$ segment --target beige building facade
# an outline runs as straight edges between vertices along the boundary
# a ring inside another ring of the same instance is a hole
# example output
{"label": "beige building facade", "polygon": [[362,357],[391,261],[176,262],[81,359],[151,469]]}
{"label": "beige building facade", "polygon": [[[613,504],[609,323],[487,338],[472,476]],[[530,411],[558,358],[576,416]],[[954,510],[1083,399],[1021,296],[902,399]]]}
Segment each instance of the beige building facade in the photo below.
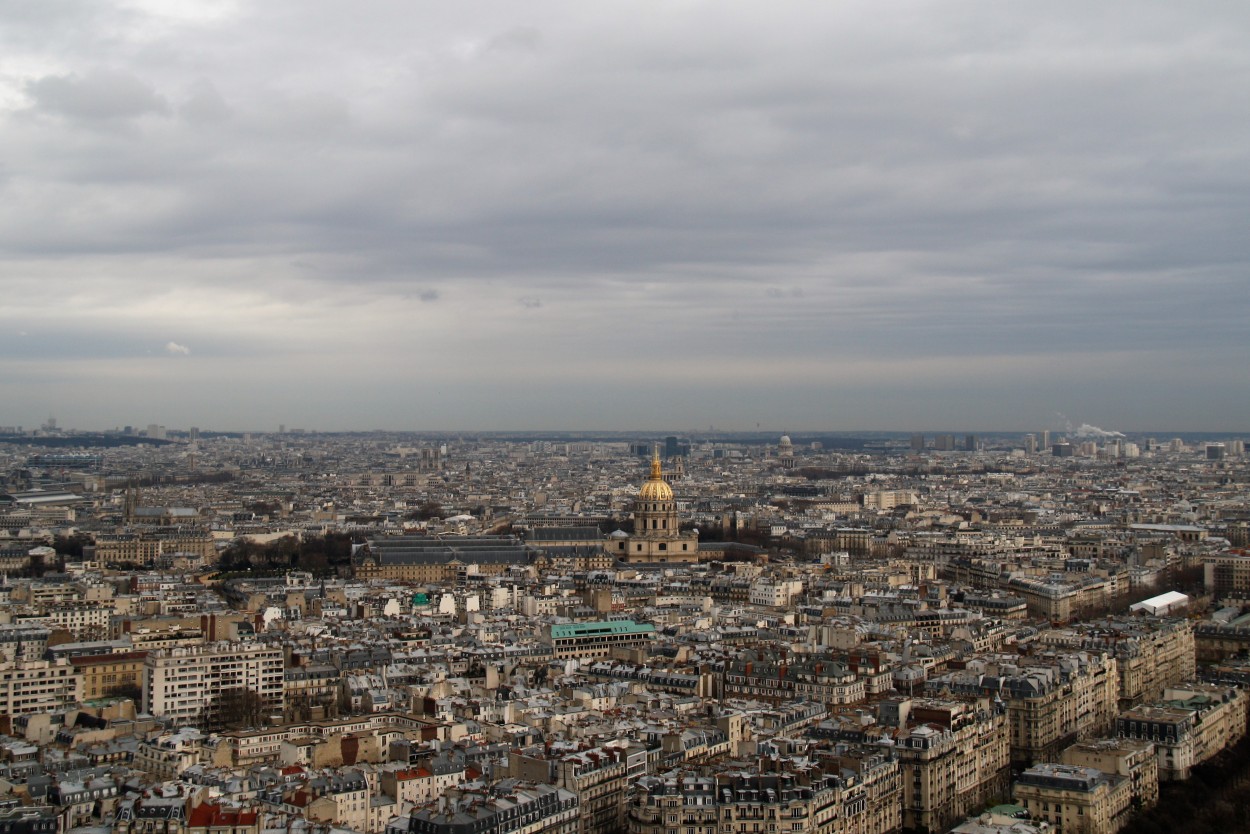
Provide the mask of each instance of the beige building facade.
{"label": "beige building facade", "polygon": [[82,676],[69,662],[62,659],[56,661],[38,660],[0,663],[0,715],[18,715],[54,711],[72,707],[82,700]]}
{"label": "beige building facade", "polygon": [[1131,785],[1127,778],[1084,767],[1055,764],[1038,764],[1026,770],[1015,783],[1013,792],[1016,802],[1026,808],[1032,818],[1051,823],[1061,834],[1114,834],[1126,824],[1131,813]]}

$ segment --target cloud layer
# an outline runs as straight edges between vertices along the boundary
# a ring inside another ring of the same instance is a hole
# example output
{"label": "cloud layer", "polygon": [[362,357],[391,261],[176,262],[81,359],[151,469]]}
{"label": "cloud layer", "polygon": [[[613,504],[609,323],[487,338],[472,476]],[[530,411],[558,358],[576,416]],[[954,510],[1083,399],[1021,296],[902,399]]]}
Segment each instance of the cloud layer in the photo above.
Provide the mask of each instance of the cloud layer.
{"label": "cloud layer", "polygon": [[1028,7],[994,2],[785,4],[683,2],[430,4],[275,0],[263,4],[69,1],[11,4],[0,15],[0,387],[13,424],[57,413],[62,423],[347,428],[784,426],[788,428],[1033,428],[1059,410],[1103,426],[1246,430],[1250,388],[1245,383],[1250,130],[1241,102],[1250,86],[1250,7],[1118,2]]}

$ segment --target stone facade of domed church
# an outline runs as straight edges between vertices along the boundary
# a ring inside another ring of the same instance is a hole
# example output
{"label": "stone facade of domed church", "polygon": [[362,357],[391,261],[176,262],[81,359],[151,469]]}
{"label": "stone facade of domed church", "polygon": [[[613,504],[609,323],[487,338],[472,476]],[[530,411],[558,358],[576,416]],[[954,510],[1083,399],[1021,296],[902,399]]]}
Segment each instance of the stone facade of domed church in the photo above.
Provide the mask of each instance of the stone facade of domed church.
{"label": "stone facade of domed church", "polygon": [[698,535],[695,531],[682,532],[673,491],[663,476],[662,465],[657,452],[652,461],[650,477],[642,486],[634,506],[634,532],[627,536],[610,535],[604,547],[621,562],[653,564],[674,563],[693,563],[698,561]]}

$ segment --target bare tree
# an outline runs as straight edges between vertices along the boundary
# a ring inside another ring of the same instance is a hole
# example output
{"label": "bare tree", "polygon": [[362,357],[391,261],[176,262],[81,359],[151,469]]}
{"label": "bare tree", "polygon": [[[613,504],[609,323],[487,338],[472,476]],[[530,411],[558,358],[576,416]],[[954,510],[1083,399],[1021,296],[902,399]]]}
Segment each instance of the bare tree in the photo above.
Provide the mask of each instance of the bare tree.
{"label": "bare tree", "polygon": [[211,704],[209,723],[210,727],[224,729],[242,729],[264,726],[267,722],[263,700],[253,689],[241,688],[224,689]]}

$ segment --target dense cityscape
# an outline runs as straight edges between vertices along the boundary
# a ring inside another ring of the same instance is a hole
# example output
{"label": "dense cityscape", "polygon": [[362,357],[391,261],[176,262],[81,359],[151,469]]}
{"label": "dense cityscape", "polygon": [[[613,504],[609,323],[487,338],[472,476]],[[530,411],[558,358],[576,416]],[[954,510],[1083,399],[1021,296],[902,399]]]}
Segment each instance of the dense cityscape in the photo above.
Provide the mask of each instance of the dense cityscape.
{"label": "dense cityscape", "polygon": [[1243,435],[1129,436],[1088,426],[1027,434],[452,434],[274,432],[228,433],[154,426],[88,433],[59,428],[52,418],[38,428],[0,427],[0,599],[0,827],[8,834],[111,832],[118,834],[816,834],[1116,832],[1150,818],[1171,787],[1187,784],[1241,749],[1250,705],[1250,468]]}
{"label": "dense cityscape", "polygon": [[1250,118],[1250,3],[704,0],[469,0],[0,0],[0,834],[1250,834],[1250,234]]}

